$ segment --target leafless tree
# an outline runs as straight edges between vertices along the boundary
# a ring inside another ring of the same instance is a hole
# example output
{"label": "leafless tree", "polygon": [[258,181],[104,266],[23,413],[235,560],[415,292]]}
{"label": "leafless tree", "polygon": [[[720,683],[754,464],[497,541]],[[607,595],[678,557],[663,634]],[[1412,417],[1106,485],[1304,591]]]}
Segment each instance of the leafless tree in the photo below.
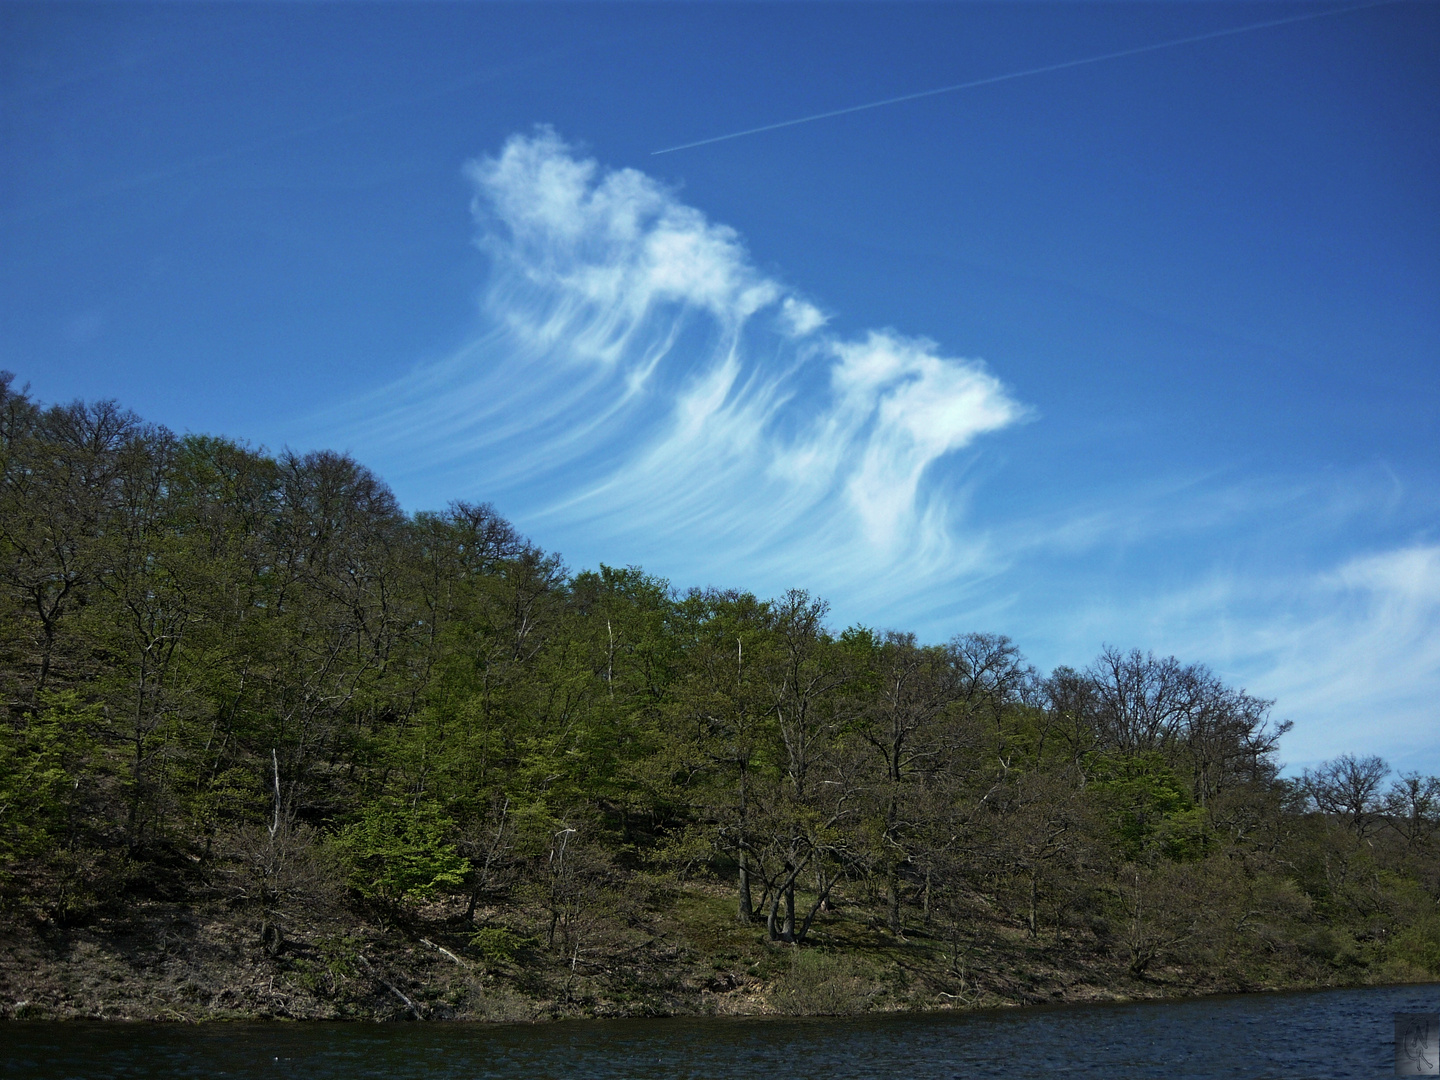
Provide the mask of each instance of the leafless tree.
{"label": "leafless tree", "polygon": [[1421,775],[1415,772],[1406,772],[1394,781],[1384,797],[1383,806],[1387,824],[1405,840],[1407,849],[1414,850],[1424,846],[1440,829],[1440,777]]}
{"label": "leafless tree", "polygon": [[1127,754],[1160,749],[1175,740],[1183,731],[1198,705],[1200,696],[1196,668],[1184,666],[1173,657],[1159,658],[1135,649],[1126,654],[1108,645],[1087,672],[1094,694],[1093,704],[1096,733],[1102,746]]}
{"label": "leafless tree", "polygon": [[1383,809],[1379,793],[1380,785],[1390,771],[1389,767],[1378,755],[1358,758],[1351,754],[1344,754],[1302,774],[1301,787],[1316,808],[1322,813],[1340,819],[1353,831],[1358,839],[1364,840]]}

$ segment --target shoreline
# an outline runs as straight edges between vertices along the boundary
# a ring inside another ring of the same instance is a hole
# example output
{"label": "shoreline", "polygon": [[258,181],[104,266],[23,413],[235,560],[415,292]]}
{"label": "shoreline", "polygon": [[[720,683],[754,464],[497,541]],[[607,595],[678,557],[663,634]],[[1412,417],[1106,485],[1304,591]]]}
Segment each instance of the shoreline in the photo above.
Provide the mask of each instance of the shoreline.
{"label": "shoreline", "polygon": [[0,1021],[21,1025],[74,1025],[277,1026],[281,1025],[350,1027],[379,1023],[419,1023],[449,1026],[523,1027],[574,1024],[701,1020],[747,1022],[759,1021],[854,1020],[996,1014],[1015,1012],[1063,1011],[1093,1008],[1157,1005],[1237,999],[1284,997],[1352,990],[1440,986],[1440,980],[1429,979],[1276,987],[1244,991],[1226,990],[1185,994],[1123,995],[1059,1001],[1013,1002],[967,1006],[937,1005],[880,1009],[856,1013],[816,1013],[794,1014],[771,1011],[743,1012],[682,1012],[638,1015],[565,1015],[524,1019],[478,1019],[455,1016],[419,1020],[387,1018],[294,1018],[282,1016],[229,1016],[198,1019],[172,1016],[108,1017],[96,1015],[22,1016],[26,1002],[0,1006]]}
{"label": "shoreline", "polygon": [[538,950],[488,965],[466,955],[462,935],[439,921],[386,930],[359,920],[291,927],[278,955],[266,950],[248,914],[201,906],[149,904],[96,926],[66,928],[14,922],[0,930],[0,1018],[17,1022],[209,1024],[339,1022],[544,1023],[615,1019],[870,1017],[1129,1004],[1367,987],[1437,984],[1433,975],[1413,968],[1367,967],[1339,970],[1291,969],[1289,978],[1244,978],[1231,971],[1167,964],[1141,980],[1126,974],[1122,958],[1090,940],[1064,944],[1029,940],[1012,926],[979,927],[959,976],[942,943],[913,929],[907,938],[889,940],[844,912],[810,945],[766,943],[759,927],[728,926],[725,940],[700,948],[704,928],[652,928],[651,957],[631,957],[634,968],[597,965],[586,974],[577,958]]}

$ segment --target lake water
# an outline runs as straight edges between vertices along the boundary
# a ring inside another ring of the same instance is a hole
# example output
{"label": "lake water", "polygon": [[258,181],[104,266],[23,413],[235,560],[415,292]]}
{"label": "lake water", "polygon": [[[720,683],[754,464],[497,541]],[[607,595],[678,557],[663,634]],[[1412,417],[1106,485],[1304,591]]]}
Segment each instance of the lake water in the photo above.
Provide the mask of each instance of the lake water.
{"label": "lake water", "polygon": [[1054,1072],[1113,1080],[1132,1078],[1325,1078],[1393,1076],[1395,1012],[1440,1012],[1440,985],[1220,997],[1186,1001],[1036,1008],[975,1013],[803,1019],[741,1018],[568,1022],[538,1025],[420,1024],[218,1024],[206,1026],[22,1022],[0,1023],[0,1077],[58,1078],[301,1077],[331,1080],[366,1078],[646,1080],[650,1078],[716,1080],[775,1076],[822,1080],[1012,1077]]}

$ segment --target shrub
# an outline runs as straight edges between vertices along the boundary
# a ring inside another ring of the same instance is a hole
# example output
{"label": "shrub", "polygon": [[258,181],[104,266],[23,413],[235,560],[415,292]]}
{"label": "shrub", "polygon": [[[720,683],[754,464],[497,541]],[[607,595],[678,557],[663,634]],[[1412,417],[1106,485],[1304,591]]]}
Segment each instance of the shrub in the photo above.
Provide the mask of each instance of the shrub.
{"label": "shrub", "polygon": [[429,897],[439,890],[460,886],[471,864],[458,853],[449,838],[454,825],[436,804],[423,802],[413,806],[386,799],[365,808],[359,819],[341,831],[335,842],[346,868],[348,882],[363,896],[392,904]]}
{"label": "shrub", "polygon": [[771,995],[771,1002],[778,1012],[788,1015],[851,1015],[863,1012],[878,989],[851,957],[808,949],[793,952],[790,971],[783,977]]}

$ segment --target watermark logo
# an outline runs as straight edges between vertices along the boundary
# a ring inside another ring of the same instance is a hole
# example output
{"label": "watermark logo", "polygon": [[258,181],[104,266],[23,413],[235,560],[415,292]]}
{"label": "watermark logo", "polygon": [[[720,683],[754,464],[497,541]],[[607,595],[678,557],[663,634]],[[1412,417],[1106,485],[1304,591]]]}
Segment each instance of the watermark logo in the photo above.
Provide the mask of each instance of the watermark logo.
{"label": "watermark logo", "polygon": [[1395,1013],[1395,1076],[1440,1076],[1440,1013]]}

